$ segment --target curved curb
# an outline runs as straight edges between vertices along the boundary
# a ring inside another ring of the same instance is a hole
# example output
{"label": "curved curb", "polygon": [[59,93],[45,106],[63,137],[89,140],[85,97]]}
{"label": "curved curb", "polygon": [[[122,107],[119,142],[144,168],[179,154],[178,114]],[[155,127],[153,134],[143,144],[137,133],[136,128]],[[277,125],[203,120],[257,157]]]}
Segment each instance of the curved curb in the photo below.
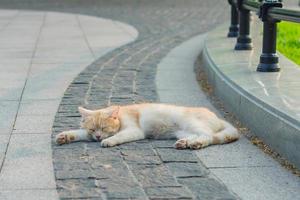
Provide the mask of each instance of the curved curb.
{"label": "curved curb", "polygon": [[[300,150],[300,132],[299,121],[286,111],[272,105],[267,100],[256,94],[256,90],[246,85],[241,86],[228,71],[225,67],[220,67],[220,57],[212,53],[211,52],[219,48],[226,51],[227,55],[241,54],[240,57],[244,56],[245,58],[239,60],[238,56],[232,56],[233,60],[228,64],[228,68],[239,70],[244,70],[244,74],[247,79],[252,76],[256,76],[259,77],[259,81],[253,79],[253,82],[264,83],[271,79],[271,81],[275,83],[280,76],[272,73],[268,75],[256,73],[252,63],[258,62],[251,60],[249,65],[248,63],[248,58],[252,59],[253,53],[256,60],[258,56],[256,50],[251,52],[234,52],[231,50],[234,43],[234,40],[221,37],[217,34],[221,32],[226,33],[225,27],[218,27],[220,28],[210,33],[213,35],[206,40],[203,54],[204,68],[208,77],[209,82],[214,86],[214,92],[225,104],[228,109],[239,117],[240,121],[247,125],[255,134],[261,138],[276,151],[284,156],[299,168],[300,168],[300,154],[298,153]],[[285,73],[294,68],[298,71],[294,65],[281,55],[281,64]],[[217,38],[226,44],[221,47],[212,47],[208,45]],[[255,48],[260,49],[259,35],[258,37],[254,37]],[[288,88],[279,88],[284,89],[288,90]],[[244,79],[241,75],[240,79]],[[267,92],[268,88],[264,88]],[[248,65],[248,67],[242,67]],[[268,99],[272,102],[272,99]]]}

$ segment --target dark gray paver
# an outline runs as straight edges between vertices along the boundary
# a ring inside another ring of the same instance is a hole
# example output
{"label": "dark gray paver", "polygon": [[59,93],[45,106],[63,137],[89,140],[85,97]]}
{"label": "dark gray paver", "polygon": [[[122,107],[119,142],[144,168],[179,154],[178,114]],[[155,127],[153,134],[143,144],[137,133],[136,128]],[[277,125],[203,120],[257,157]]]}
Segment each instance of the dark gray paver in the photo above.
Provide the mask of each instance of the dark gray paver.
{"label": "dark gray paver", "polygon": [[186,190],[184,187],[180,186],[176,187],[156,187],[152,188],[150,187],[145,189],[147,196],[148,194],[149,199],[193,199],[195,198],[190,191]]}
{"label": "dark gray paver", "polygon": [[185,185],[192,191],[196,194],[196,198],[198,199],[217,200],[230,200],[237,199],[237,197],[232,194],[229,193],[226,187],[215,179],[206,177],[204,178],[199,178],[191,177],[189,178],[185,178],[179,179],[179,183],[181,183]]}
{"label": "dark gray paver", "polygon": [[178,178],[197,177],[205,177],[207,176],[209,172],[208,171],[204,166],[200,165],[197,163],[178,162],[177,162],[172,162],[174,163],[168,163],[166,164],[174,176]]}
{"label": "dark gray paver", "polygon": [[[0,0],[1,8],[21,8],[81,13],[109,18],[131,24],[139,30],[139,38],[134,42],[105,55],[84,70],[73,82],[65,93],[57,113],[53,128],[53,137],[62,130],[78,128],[80,117],[77,111],[78,105],[83,105],[89,108],[97,108],[111,104],[122,104],[157,101],[155,81],[156,66],[171,49],[194,35],[208,31],[219,23],[225,20],[228,14],[227,1],[209,0],[204,1],[192,0],[168,0],[164,1],[156,0],[151,1],[145,0],[80,0],[76,1],[60,0]],[[178,151],[172,148],[175,141],[163,141],[145,140],[107,149],[102,149],[98,143],[87,143],[83,142],[62,146],[53,145],[53,160],[59,195],[63,199],[193,199],[237,199],[225,187],[216,180],[210,177],[209,173],[197,158],[192,151]]]}
{"label": "dark gray paver", "polygon": [[196,155],[191,152],[193,151],[189,150],[182,150],[174,151],[174,149],[172,148],[160,148],[157,150],[160,156],[163,161],[163,162],[167,163],[172,162],[180,162],[193,163],[197,163],[198,161],[198,159]]}

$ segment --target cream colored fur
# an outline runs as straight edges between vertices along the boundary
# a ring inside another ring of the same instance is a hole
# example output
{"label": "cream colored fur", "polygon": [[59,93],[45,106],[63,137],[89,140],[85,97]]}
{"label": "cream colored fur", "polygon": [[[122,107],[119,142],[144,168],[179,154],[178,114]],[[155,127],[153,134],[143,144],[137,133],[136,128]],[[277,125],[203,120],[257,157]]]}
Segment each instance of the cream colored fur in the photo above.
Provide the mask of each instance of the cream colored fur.
{"label": "cream colored fur", "polygon": [[[120,144],[147,138],[166,139],[176,138],[175,148],[182,149],[188,148],[195,149],[199,149],[212,144],[221,144],[236,141],[239,137],[237,130],[229,123],[219,118],[212,112],[205,108],[199,108],[185,107],[162,104],[135,104],[126,106],[112,106],[104,109],[93,111],[85,109],[80,107],[79,110],[85,120],[87,121],[83,122],[83,128],[87,129],[87,133],[80,132],[77,134],[68,134],[64,132],[58,135],[56,139],[58,144],[62,144],[74,141],[95,139],[101,141],[101,146],[106,147],[111,147]],[[112,129],[107,132],[104,131],[103,126],[113,126],[115,130]],[[111,117],[110,125],[105,124]],[[72,135],[73,140],[67,139]],[[62,137],[67,141],[61,141]]]}

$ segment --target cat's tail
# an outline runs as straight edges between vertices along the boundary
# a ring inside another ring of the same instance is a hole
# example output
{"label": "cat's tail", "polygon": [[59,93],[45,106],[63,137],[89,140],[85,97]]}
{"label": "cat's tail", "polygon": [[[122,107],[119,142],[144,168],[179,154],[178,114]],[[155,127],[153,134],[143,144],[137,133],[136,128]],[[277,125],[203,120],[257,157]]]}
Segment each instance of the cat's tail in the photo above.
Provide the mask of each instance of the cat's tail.
{"label": "cat's tail", "polygon": [[221,120],[223,124],[223,129],[218,132],[216,132],[213,136],[213,144],[220,144],[229,143],[238,140],[240,137],[240,135],[235,127],[234,127],[229,123],[223,120]]}

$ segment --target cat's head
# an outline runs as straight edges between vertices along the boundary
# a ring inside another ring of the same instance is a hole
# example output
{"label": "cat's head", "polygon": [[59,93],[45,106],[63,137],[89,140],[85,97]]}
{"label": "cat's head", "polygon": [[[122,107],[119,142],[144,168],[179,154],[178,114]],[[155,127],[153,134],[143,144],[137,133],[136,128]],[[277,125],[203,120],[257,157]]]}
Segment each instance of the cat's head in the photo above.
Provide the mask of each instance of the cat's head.
{"label": "cat's head", "polygon": [[90,135],[95,139],[99,141],[112,136],[118,132],[120,130],[121,124],[119,117],[119,106],[112,106],[107,108],[99,110],[94,110],[96,111],[86,109],[82,107],[78,108],[81,115],[82,116],[81,127],[85,129],[88,133]]}

